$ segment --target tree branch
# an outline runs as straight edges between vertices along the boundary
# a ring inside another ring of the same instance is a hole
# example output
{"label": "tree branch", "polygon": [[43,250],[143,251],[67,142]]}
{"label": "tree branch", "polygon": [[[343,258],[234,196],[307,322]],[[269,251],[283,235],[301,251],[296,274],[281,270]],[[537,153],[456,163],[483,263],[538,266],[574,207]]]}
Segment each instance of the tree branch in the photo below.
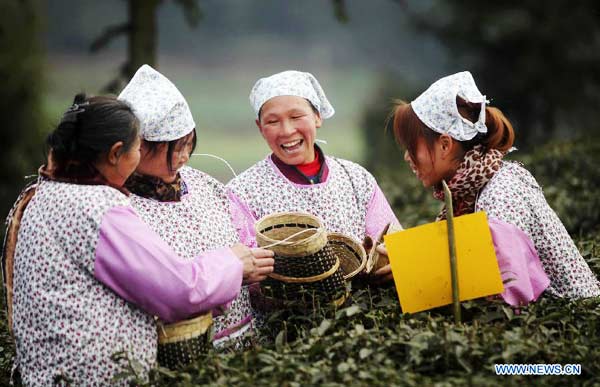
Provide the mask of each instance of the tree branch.
{"label": "tree branch", "polygon": [[120,35],[125,34],[129,31],[130,27],[130,23],[122,23],[124,24],[115,25],[107,27],[100,36],[93,41],[90,46],[90,52],[94,53],[100,50],[106,46],[114,39]]}
{"label": "tree branch", "polygon": [[335,17],[339,22],[344,24],[348,22],[349,19],[346,6],[344,0],[331,0],[333,1],[333,5]]}

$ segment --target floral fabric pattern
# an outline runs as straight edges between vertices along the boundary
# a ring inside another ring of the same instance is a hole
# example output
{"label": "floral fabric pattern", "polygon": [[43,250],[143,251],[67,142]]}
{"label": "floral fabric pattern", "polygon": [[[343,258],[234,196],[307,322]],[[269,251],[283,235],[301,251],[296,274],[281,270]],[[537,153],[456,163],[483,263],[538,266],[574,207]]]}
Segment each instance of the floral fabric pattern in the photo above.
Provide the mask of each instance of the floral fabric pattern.
{"label": "floral fabric pattern", "polygon": [[176,140],[190,133],[196,126],[193,117],[186,100],[173,83],[160,73],[148,65],[143,65],[137,71],[134,76],[118,97],[118,99],[129,103],[140,122],[140,134],[145,140],[157,142]]}
{"label": "floral fabric pattern", "polygon": [[600,285],[597,279],[583,258],[558,217],[545,200],[542,190],[532,175],[525,169],[515,162],[503,162],[502,166],[481,192],[475,206],[475,211],[485,211],[490,218],[495,218],[514,225],[526,233],[533,242],[544,269],[551,281],[548,290],[551,294],[561,297],[576,298],[591,297],[600,295]]}
{"label": "floral fabric pattern", "polygon": [[[180,171],[181,178],[187,187],[188,193],[182,196],[179,202],[162,202],[135,195],[131,195],[131,203],[140,216],[177,254],[186,259],[192,259],[203,252],[238,243],[239,239],[228,212],[228,203],[223,184],[203,172],[184,166]],[[235,332],[221,339],[216,343],[218,348],[230,345],[227,341],[236,337],[238,331],[246,331],[250,328],[240,329],[230,329],[237,326],[251,315],[251,309],[247,287],[243,286],[241,292],[224,313],[214,318],[214,330],[216,335],[228,330]],[[246,323],[251,325],[252,321]]]}
{"label": "floral fabric pattern", "polygon": [[81,185],[41,179],[34,196],[25,211],[19,231],[15,255],[13,313],[13,325],[16,342],[17,362],[25,385],[52,385],[58,381],[69,381],[74,385],[94,384],[99,385],[127,384],[126,379],[115,384],[113,377],[124,370],[125,361],[116,362],[110,359],[114,353],[122,351],[141,364],[145,373],[154,365],[156,354],[156,326],[152,317],[118,296],[94,277],[95,250],[102,217],[111,207],[128,205],[128,198],[113,188],[100,185]]}
{"label": "floral fabric pattern", "polygon": [[[303,185],[291,183],[275,166],[269,156],[230,181],[227,186],[233,197],[237,198],[237,207],[244,206],[250,213],[252,223],[266,215],[278,212],[304,212],[313,214],[322,219],[328,231],[343,233],[361,241],[365,236],[367,208],[374,193],[376,183],[372,175],[359,165],[348,161],[326,156],[329,172],[327,180],[319,184]],[[244,224],[243,219],[237,219],[238,228]],[[245,235],[247,231],[240,229],[239,232]]]}

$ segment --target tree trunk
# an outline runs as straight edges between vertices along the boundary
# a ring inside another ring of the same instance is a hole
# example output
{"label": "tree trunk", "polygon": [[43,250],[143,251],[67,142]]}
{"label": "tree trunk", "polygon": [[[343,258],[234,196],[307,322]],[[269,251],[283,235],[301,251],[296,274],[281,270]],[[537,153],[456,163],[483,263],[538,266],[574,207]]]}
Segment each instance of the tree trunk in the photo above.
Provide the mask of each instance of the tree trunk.
{"label": "tree trunk", "polygon": [[130,29],[128,46],[129,50],[129,60],[127,68],[128,77],[131,78],[139,67],[145,63],[154,67],[156,66],[157,27],[156,18],[156,10],[161,0],[129,0],[129,9]]}
{"label": "tree trunk", "polygon": [[[0,115],[2,122],[0,129],[0,143],[3,147],[0,155],[0,218],[3,222],[19,192],[27,184],[23,176],[35,174],[44,157],[42,150],[43,138],[43,101],[41,97],[44,89],[43,65],[44,59],[41,37],[45,12],[45,3],[38,0],[23,0],[21,1],[0,1],[0,78],[2,82],[0,89]],[[5,228],[0,226],[0,243],[2,243]]]}

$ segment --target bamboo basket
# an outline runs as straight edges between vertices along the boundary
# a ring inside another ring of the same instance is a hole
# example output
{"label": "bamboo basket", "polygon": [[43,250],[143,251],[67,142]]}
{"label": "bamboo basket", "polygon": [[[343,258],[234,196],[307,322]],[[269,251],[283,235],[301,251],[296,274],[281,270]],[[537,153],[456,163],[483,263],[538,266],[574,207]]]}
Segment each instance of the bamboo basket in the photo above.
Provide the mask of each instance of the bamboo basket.
{"label": "bamboo basket", "polygon": [[158,334],[158,339],[157,360],[160,366],[173,369],[190,364],[207,353],[212,345],[212,313],[209,312],[194,318],[171,324],[163,324],[159,321],[157,326]]}
{"label": "bamboo basket", "polygon": [[14,271],[14,258],[21,220],[27,206],[33,197],[37,187],[35,183],[28,186],[22,191],[9,213],[6,222],[7,227],[2,252],[2,273],[3,283],[5,290],[4,294],[6,311],[8,323],[8,329],[12,336],[13,285]]}
{"label": "bamboo basket", "polygon": [[328,243],[334,254],[340,261],[340,265],[344,274],[343,275],[344,280],[349,281],[365,269],[367,259],[366,252],[362,245],[357,241],[350,237],[340,233],[332,232],[328,234]]}
{"label": "bamboo basket", "polygon": [[367,260],[365,271],[367,273],[373,273],[390,263],[388,257],[380,254],[377,251],[377,247],[383,243],[383,239],[384,235],[391,234],[402,230],[402,227],[398,225],[388,224],[383,230],[375,242],[374,240],[371,248],[370,248]]}
{"label": "bamboo basket", "polygon": [[275,254],[274,272],[260,284],[264,295],[270,298],[287,300],[292,301],[305,300],[304,295],[324,297],[340,305],[345,299],[346,287],[340,261],[334,254],[331,247],[328,243],[327,233],[321,221],[315,216],[304,213],[292,213],[286,212],[268,215],[257,221],[255,225],[258,246],[272,250]]}

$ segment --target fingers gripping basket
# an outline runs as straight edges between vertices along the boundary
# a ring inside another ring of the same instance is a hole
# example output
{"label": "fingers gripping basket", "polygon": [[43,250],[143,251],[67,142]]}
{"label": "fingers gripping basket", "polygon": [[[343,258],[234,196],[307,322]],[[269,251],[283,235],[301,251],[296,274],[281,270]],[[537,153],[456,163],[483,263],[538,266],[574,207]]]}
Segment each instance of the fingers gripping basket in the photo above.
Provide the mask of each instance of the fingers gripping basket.
{"label": "fingers gripping basket", "polygon": [[157,360],[159,365],[172,369],[189,364],[207,353],[212,345],[211,329],[212,325],[212,313],[209,312],[195,318],[182,321],[176,323],[163,325],[160,321],[158,324],[158,339]]}
{"label": "fingers gripping basket", "polygon": [[322,223],[317,217],[303,213],[276,213],[264,217],[255,223],[257,244],[261,247],[271,249],[275,254],[274,272],[261,284],[267,296],[279,299],[295,300],[301,298],[303,292],[319,295],[334,301],[343,302],[346,288],[339,259],[334,255],[332,250],[328,243],[327,233]]}
{"label": "fingers gripping basket", "polygon": [[402,230],[402,226],[393,224],[388,224],[383,230],[377,239],[370,248],[367,259],[367,263],[365,269],[366,273],[373,273],[390,263],[388,256],[382,255],[377,251],[377,247],[383,243],[383,239],[384,235],[391,234]]}

